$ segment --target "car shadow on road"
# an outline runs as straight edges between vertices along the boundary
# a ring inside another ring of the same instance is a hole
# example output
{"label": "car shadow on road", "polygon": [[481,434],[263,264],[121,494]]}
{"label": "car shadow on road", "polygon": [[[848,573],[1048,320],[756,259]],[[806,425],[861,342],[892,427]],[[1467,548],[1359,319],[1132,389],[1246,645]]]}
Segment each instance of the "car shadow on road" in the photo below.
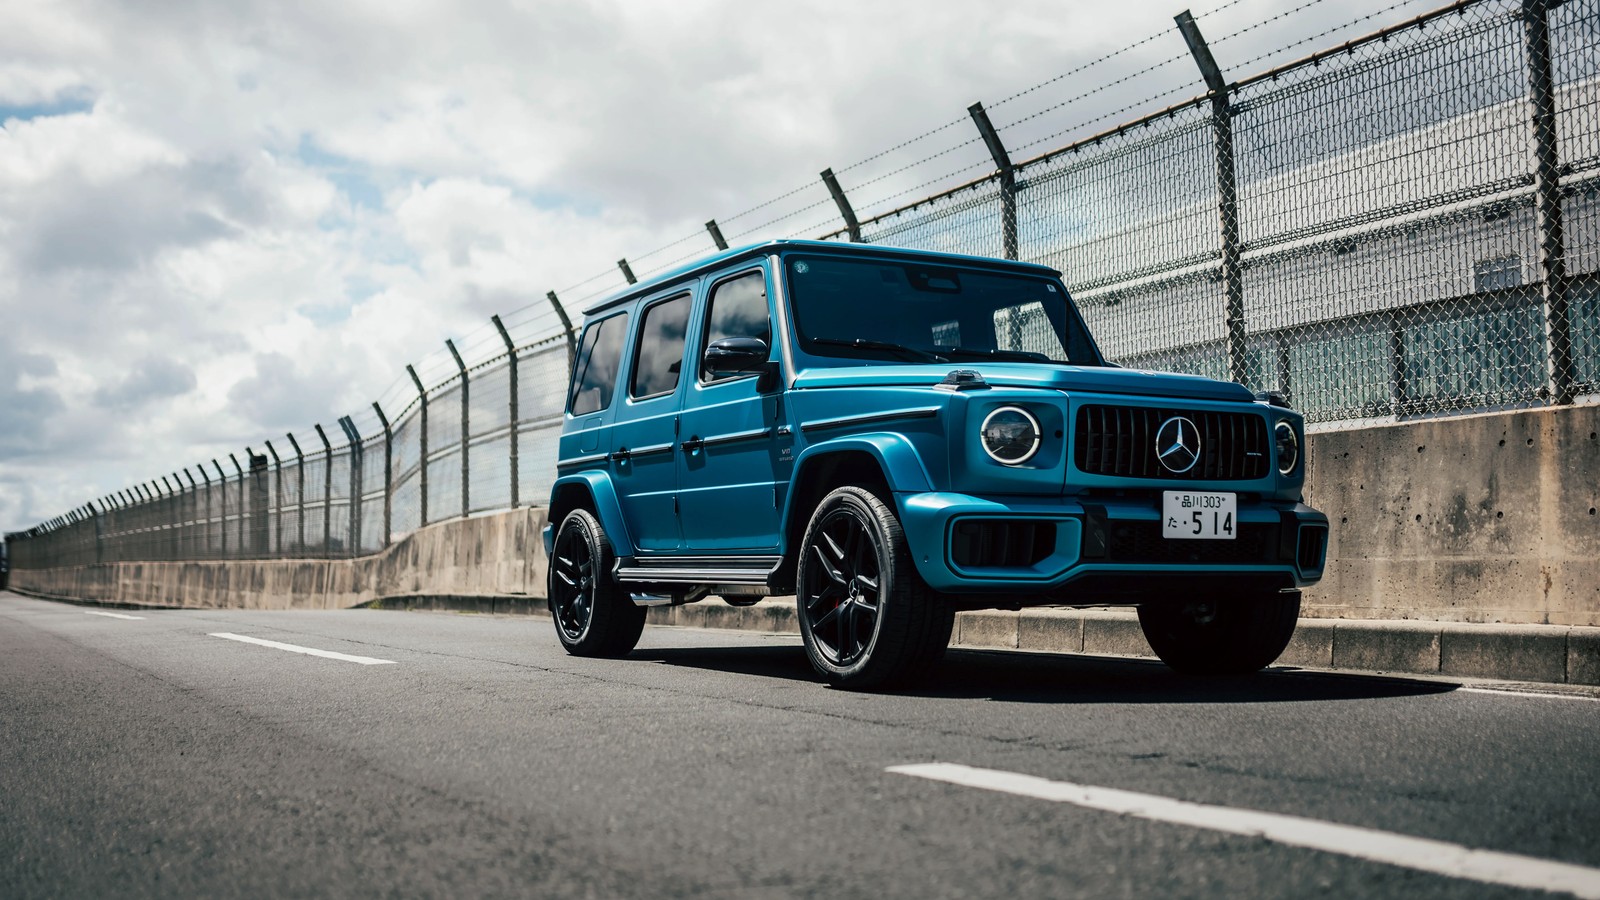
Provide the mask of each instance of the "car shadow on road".
{"label": "car shadow on road", "polygon": [[[1384,699],[1448,693],[1460,686],[1450,682],[1360,673],[1328,672],[1276,667],[1248,676],[1208,677],[1183,676],[1152,660],[1019,652],[951,649],[939,666],[917,683],[876,692],[909,697],[994,700],[1008,702],[1070,704],[1099,703],[1254,703]],[[827,690],[808,662],[803,648],[794,645],[639,649],[629,658],[687,668],[814,683]]]}

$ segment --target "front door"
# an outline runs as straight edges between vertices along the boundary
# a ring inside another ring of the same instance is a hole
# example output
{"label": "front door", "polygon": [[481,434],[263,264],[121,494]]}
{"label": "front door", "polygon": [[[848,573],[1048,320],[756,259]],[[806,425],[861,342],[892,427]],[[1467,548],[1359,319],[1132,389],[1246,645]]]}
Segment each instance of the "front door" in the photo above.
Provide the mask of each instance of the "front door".
{"label": "front door", "polygon": [[[708,553],[773,550],[778,546],[780,513],[777,500],[776,475],[780,471],[778,423],[782,391],[760,392],[756,374],[716,374],[697,364],[686,389],[679,430],[679,518],[685,545],[690,550]],[[732,272],[712,283],[695,360],[711,342],[728,337],[756,337],[773,344],[767,275],[760,265]]]}

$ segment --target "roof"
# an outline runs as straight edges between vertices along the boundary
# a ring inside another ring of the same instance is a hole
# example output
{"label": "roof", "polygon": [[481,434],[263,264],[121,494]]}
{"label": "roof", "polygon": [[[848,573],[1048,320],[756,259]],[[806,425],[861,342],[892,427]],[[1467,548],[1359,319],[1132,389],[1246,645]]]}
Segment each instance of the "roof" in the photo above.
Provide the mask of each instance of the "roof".
{"label": "roof", "polygon": [[716,269],[745,258],[756,258],[787,250],[810,250],[837,255],[854,255],[899,258],[915,261],[1009,269],[1039,275],[1060,276],[1061,272],[1048,266],[1032,263],[969,255],[908,249],[883,245],[807,240],[780,239],[735,248],[717,253],[640,282],[585,309],[584,315],[589,316],[656,291],[671,283]]}

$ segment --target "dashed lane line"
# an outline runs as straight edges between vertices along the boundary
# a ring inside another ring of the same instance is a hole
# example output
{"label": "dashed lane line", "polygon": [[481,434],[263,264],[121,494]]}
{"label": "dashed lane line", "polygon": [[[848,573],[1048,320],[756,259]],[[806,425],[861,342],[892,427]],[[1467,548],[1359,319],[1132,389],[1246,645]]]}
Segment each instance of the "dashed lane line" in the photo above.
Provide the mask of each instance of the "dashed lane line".
{"label": "dashed lane line", "polygon": [[1470,687],[1460,687],[1458,691],[1469,693],[1496,695],[1529,698],[1565,700],[1576,700],[1592,702],[1600,702],[1600,696],[1593,695],[1550,691],[1536,691]]}
{"label": "dashed lane line", "polygon": [[379,665],[396,664],[395,661],[340,653],[229,633],[211,633],[210,636],[307,655],[344,661],[365,665]]}
{"label": "dashed lane line", "polygon": [[142,620],[146,617],[129,615],[117,613],[100,611],[84,611],[84,614],[89,615],[100,616],[125,620]]}
{"label": "dashed lane line", "polygon": [[1280,814],[1201,804],[1155,795],[1056,781],[1017,773],[945,763],[890,766],[886,771],[935,781],[1058,802],[1151,820],[1267,839],[1271,841],[1455,878],[1518,888],[1571,894],[1589,900],[1600,900],[1600,869],[1463,846],[1446,842]]}

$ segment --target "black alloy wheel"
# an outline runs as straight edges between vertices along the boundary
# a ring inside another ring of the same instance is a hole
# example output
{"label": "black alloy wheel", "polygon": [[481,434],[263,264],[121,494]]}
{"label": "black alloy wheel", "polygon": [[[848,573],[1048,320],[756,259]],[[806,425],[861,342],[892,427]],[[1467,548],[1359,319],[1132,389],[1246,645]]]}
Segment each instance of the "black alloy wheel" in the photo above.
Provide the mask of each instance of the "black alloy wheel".
{"label": "black alloy wheel", "polygon": [[575,656],[610,657],[626,655],[637,643],[642,633],[647,610],[632,603],[611,577],[613,553],[605,532],[593,515],[586,510],[578,509],[568,514],[558,530],[549,566],[548,601],[559,639],[567,651]]}
{"label": "black alloy wheel", "polygon": [[814,668],[833,684],[855,688],[873,688],[899,681],[938,659],[949,639],[954,609],[941,596],[927,588],[915,570],[901,527],[892,510],[874,494],[862,488],[846,487],[832,492],[817,506],[801,544],[797,591],[797,604],[803,640]]}
{"label": "black alloy wheel", "polygon": [[821,522],[813,541],[807,547],[807,564],[811,569],[809,583],[816,586],[815,593],[807,597],[808,629],[821,655],[833,666],[847,667],[859,660],[868,650],[877,633],[881,579],[878,545],[867,521],[854,508],[842,507],[834,510]]}

